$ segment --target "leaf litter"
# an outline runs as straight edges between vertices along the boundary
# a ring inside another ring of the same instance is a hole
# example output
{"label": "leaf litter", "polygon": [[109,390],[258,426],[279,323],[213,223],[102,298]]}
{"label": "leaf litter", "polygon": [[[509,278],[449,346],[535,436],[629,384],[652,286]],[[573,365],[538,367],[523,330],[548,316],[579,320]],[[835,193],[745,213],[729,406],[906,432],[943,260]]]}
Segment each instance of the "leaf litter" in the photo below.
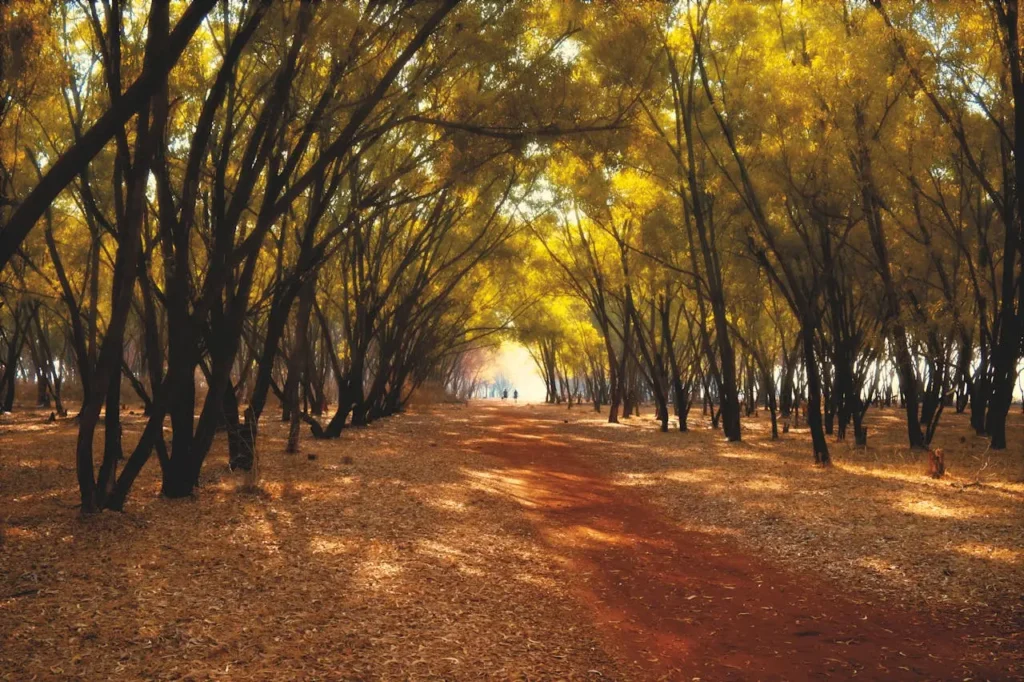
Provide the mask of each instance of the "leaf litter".
{"label": "leaf litter", "polygon": [[[615,678],[613,662],[601,649],[593,629],[565,589],[567,569],[543,547],[513,501],[479,490],[467,475],[488,467],[488,458],[470,449],[449,447],[445,435],[465,417],[447,405],[400,416],[347,432],[337,441],[304,440],[302,455],[284,455],[285,426],[267,417],[261,439],[260,488],[256,494],[242,492],[243,477],[227,471],[223,442],[214,446],[195,500],[161,499],[155,461],[142,474],[124,514],[107,513],[83,519],[77,515],[73,463],[75,427],[69,420],[39,428],[44,416],[30,411],[6,416],[0,440],[0,679],[352,680],[578,680]],[[137,437],[144,421],[125,415],[125,442]]]}

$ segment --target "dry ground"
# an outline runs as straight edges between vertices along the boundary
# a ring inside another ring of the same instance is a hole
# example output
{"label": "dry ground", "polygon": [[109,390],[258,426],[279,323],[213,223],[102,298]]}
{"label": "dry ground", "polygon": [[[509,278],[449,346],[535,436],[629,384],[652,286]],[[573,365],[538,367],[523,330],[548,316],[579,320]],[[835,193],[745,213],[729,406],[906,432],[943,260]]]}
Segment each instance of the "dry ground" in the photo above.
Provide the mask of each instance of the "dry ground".
{"label": "dry ground", "polygon": [[[238,493],[241,478],[226,471],[223,442],[210,456],[201,495],[192,502],[159,499],[156,461],[143,472],[125,514],[109,513],[82,520],[77,516],[73,461],[74,425],[45,425],[42,413],[3,418],[0,439],[0,680],[79,679],[300,680],[531,679],[542,669],[545,678],[596,679],[613,673],[589,626],[563,591],[563,572],[537,542],[514,501],[478,490],[470,474],[487,468],[487,457],[450,445],[467,413],[442,410],[383,421],[328,443],[307,441],[302,456],[284,455],[283,427],[269,418],[262,462],[263,495]],[[126,417],[126,442],[141,431],[141,418]]]}
{"label": "dry ground", "polygon": [[[944,449],[947,475],[939,481],[927,477],[927,454],[908,449],[902,412],[894,409],[869,410],[866,422],[870,433],[866,450],[829,440],[834,467],[824,470],[812,466],[809,431],[799,427],[772,443],[766,412],[743,421],[743,443],[727,443],[696,410],[691,416],[688,433],[659,433],[651,416],[628,419],[616,427],[592,411],[575,408],[569,423],[581,442],[600,442],[602,447],[588,449],[594,460],[622,486],[634,486],[661,505],[683,527],[729,536],[742,546],[784,562],[813,581],[821,580],[865,592],[864,598],[914,609],[936,610],[965,622],[996,621],[1007,631],[1024,629],[1024,418],[1016,405],[1008,423],[1008,450],[991,452],[987,439],[973,435],[967,416],[945,412],[932,446]],[[1012,644],[1024,648],[1024,637]]]}
{"label": "dry ground", "polygon": [[[143,474],[125,512],[80,520],[74,510],[73,423],[46,424],[42,412],[0,416],[0,679],[647,679],[643,671],[629,665],[578,596],[576,568],[534,527],[529,501],[495,479],[502,463],[473,444],[495,436],[481,425],[482,408],[436,407],[393,418],[326,443],[307,440],[302,456],[283,455],[282,425],[265,418],[261,494],[242,494],[220,448],[212,454],[196,501],[160,500],[155,462]],[[648,418],[610,427],[586,408],[518,407],[524,423],[542,420],[622,492],[654,505],[676,526],[718,533],[726,546],[767,555],[809,582],[863,601],[914,612],[929,611],[978,633],[972,653],[998,652],[1001,661],[1019,659],[1024,567],[1024,420],[1012,415],[1010,453],[986,453],[984,440],[969,436],[963,417],[945,416],[938,438],[947,453],[948,479],[934,482],[924,476],[925,462],[902,447],[897,413],[874,411],[867,451],[834,446],[835,468],[826,472],[810,466],[807,433],[797,431],[772,444],[763,419],[747,420],[744,444],[729,444],[693,419],[690,433],[657,434]],[[142,418],[127,415],[126,442],[138,435]]]}

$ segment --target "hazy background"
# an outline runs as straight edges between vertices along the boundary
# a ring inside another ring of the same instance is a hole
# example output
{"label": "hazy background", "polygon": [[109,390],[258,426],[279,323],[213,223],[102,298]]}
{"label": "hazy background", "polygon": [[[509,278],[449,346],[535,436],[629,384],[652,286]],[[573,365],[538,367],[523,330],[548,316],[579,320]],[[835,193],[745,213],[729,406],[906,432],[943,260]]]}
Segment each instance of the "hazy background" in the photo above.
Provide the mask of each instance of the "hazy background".
{"label": "hazy background", "polygon": [[504,375],[511,383],[510,398],[513,390],[519,390],[519,401],[534,402],[543,402],[545,398],[545,386],[534,361],[525,347],[515,342],[504,342],[491,361],[484,374],[487,380],[491,381],[499,375]]}

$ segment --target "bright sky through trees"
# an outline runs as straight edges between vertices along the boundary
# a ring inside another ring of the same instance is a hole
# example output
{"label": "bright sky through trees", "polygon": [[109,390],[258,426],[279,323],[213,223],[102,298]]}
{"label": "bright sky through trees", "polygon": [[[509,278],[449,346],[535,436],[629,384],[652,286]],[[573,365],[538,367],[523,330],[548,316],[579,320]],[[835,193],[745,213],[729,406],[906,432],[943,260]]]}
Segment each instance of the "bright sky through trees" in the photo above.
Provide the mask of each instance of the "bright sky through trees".
{"label": "bright sky through trees", "polygon": [[505,343],[500,347],[488,366],[488,375],[485,379],[493,382],[499,375],[507,378],[513,390],[518,390],[520,399],[525,402],[542,402],[547,398],[546,387],[541,374],[532,359],[526,347],[515,343]]}

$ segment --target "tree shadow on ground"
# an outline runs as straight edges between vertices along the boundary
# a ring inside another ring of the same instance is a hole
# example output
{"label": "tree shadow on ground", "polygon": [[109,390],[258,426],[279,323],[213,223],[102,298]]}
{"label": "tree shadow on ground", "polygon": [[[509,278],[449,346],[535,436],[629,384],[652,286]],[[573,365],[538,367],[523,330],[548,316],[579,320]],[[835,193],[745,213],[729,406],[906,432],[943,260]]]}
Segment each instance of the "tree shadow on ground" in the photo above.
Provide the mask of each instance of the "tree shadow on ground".
{"label": "tree shadow on ground", "polygon": [[[142,474],[125,515],[106,513],[81,521],[74,512],[73,427],[65,427],[42,448],[32,434],[5,435],[0,446],[0,481],[6,494],[0,505],[0,517],[5,519],[0,606],[0,667],[23,679],[39,676],[83,679],[224,676],[249,679],[474,679],[548,674],[570,678],[597,669],[612,677],[615,669],[566,591],[559,564],[538,543],[516,505],[478,491],[472,474],[488,465],[479,454],[453,447],[443,432],[460,423],[457,414],[426,412],[401,416],[347,432],[337,442],[305,441],[302,455],[283,455],[284,426],[269,420],[261,447],[261,486],[254,494],[240,491],[242,477],[227,471],[225,445],[219,441],[210,455],[197,499],[171,501],[160,498],[156,462]],[[34,453],[39,480],[21,472],[15,453]],[[138,436],[142,421],[126,419],[126,444]],[[37,592],[9,598],[27,588]]]}
{"label": "tree shadow on ground", "polygon": [[[717,556],[751,556],[750,550],[772,546],[769,555],[808,575],[819,591],[801,596],[806,603],[792,621],[829,622],[835,640],[893,646],[893,636],[918,653],[918,671],[926,676],[933,657],[927,638],[937,632],[952,651],[968,634],[978,640],[970,647],[973,670],[989,670],[989,653],[1002,649],[1000,665],[1018,658],[1014,609],[999,610],[1013,598],[1017,573],[1013,561],[978,557],[979,552],[1013,552],[1001,543],[1019,536],[1019,511],[1007,502],[1016,496],[1002,489],[968,488],[985,500],[964,504],[961,489],[887,466],[869,474],[842,462],[830,471],[813,468],[804,454],[791,451],[799,436],[777,443],[755,441],[727,443],[712,431],[659,434],[649,421],[630,420],[642,426],[606,426],[589,415],[565,425],[564,410],[549,409],[550,428],[541,432],[534,427],[543,414],[526,419],[499,407],[482,409],[487,428],[464,439],[465,447],[503,456],[503,465],[476,474],[480,489],[518,503],[554,551],[574,560],[577,572],[595,585],[580,599],[597,603],[596,621],[627,622],[651,642],[668,636],[670,652],[721,650],[722,627],[682,632],[671,622],[644,619],[651,602],[665,604],[678,615],[692,611],[691,604],[671,601],[679,595],[644,594],[649,585],[684,589],[695,581],[686,564],[708,562],[687,545],[700,546]],[[781,579],[772,562],[737,567],[725,559],[715,559],[710,589],[730,590],[722,581],[750,582],[766,570],[769,585],[783,579],[794,592],[792,577]],[[870,612],[872,621],[894,618],[893,635],[877,630],[866,635],[833,618],[837,598],[840,612],[851,607],[846,594]],[[898,661],[878,651],[865,656],[863,649],[846,670],[901,676],[897,671],[871,668],[875,659],[899,669]],[[924,494],[950,497],[956,519],[907,506],[907,499],[920,502]],[[657,499],[675,522],[667,525],[659,518],[635,521],[637,500]],[[923,594],[921,602],[907,597],[908,585],[919,586],[931,579],[942,582],[941,593]],[[751,655],[756,642],[730,644],[736,654]],[[609,562],[624,564],[603,579],[593,578]],[[682,530],[700,532],[686,541],[669,541]],[[717,608],[715,618],[729,620],[730,610]],[[972,538],[973,546],[956,546],[957,538]],[[793,632],[789,640],[774,643],[778,652],[791,644]],[[733,615],[750,623],[748,610]],[[931,625],[917,632],[918,619]],[[719,659],[727,675],[728,659]],[[957,663],[955,654],[944,665]]]}

